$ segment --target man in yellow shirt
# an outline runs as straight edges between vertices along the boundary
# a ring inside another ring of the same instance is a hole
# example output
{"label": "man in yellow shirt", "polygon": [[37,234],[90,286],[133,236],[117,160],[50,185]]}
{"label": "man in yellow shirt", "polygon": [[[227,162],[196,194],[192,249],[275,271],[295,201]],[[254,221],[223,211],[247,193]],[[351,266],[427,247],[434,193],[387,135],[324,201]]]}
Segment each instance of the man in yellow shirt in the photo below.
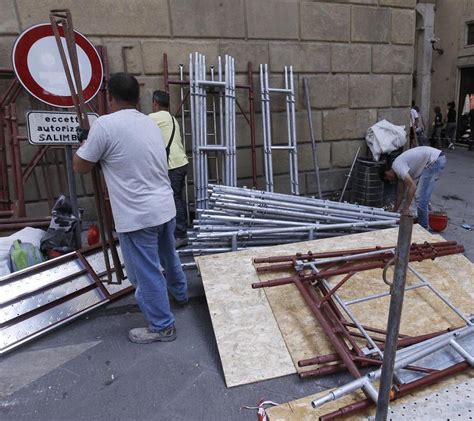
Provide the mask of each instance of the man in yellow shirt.
{"label": "man in yellow shirt", "polygon": [[175,235],[177,248],[187,245],[188,241],[187,234],[186,205],[183,196],[183,191],[185,187],[185,178],[187,174],[187,169],[188,161],[180,133],[178,121],[169,113],[169,94],[164,91],[158,90],[153,92],[153,113],[148,114],[161,130],[168,158],[168,173],[173,192],[176,209],[176,224]]}

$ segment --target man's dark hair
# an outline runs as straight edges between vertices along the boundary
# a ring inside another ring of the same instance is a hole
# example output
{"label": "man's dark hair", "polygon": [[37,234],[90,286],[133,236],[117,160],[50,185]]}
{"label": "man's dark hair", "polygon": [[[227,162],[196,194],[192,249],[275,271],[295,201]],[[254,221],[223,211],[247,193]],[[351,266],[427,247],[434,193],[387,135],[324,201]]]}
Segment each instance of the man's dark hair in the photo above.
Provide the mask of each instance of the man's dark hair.
{"label": "man's dark hair", "polygon": [[110,95],[114,98],[121,101],[134,104],[138,102],[139,98],[140,88],[137,79],[133,76],[127,73],[120,72],[111,75],[108,83],[108,87]]}
{"label": "man's dark hair", "polygon": [[449,108],[453,108],[455,107],[455,103],[456,102],[452,101],[447,104]]}
{"label": "man's dark hair", "polygon": [[157,90],[153,92],[153,101],[155,101],[161,107],[169,109],[170,98],[169,93],[166,92],[161,90]]}
{"label": "man's dark hair", "polygon": [[379,167],[378,171],[379,177],[383,182],[386,182],[385,176],[385,172],[390,170],[392,166],[392,162],[389,162],[388,160],[385,162],[380,166]]}

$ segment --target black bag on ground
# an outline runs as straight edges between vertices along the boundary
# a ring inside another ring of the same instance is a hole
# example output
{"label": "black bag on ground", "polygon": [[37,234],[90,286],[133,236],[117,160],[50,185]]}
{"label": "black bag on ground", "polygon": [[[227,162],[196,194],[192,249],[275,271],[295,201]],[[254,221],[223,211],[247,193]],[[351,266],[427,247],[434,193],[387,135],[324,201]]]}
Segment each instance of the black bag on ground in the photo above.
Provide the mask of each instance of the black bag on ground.
{"label": "black bag on ground", "polygon": [[79,221],[73,213],[71,204],[67,196],[61,195],[53,206],[51,223],[44,237],[41,242],[41,250],[44,254],[48,255],[52,250],[62,254],[68,253],[75,250],[75,229]]}

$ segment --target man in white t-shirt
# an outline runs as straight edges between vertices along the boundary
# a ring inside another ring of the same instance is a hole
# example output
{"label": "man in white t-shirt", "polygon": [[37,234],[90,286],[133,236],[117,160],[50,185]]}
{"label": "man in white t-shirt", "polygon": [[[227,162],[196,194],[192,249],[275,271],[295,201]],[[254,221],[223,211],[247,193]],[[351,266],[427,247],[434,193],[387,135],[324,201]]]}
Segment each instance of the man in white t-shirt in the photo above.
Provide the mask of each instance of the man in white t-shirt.
{"label": "man in white t-shirt", "polygon": [[435,184],[444,168],[446,163],[446,158],[443,152],[437,149],[426,146],[420,146],[406,151],[397,157],[389,168],[383,168],[381,176],[384,180],[393,182],[397,180],[403,181],[398,183],[397,196],[394,210],[398,212],[405,197],[404,205],[401,211],[402,214],[408,214],[411,203],[416,192],[416,199],[418,218],[418,223],[428,229],[428,206]]}
{"label": "man in white t-shirt", "polygon": [[[128,278],[135,287],[135,295],[140,308],[148,323],[148,327],[132,329],[129,333],[129,339],[136,343],[148,343],[156,341],[173,341],[176,337],[175,320],[170,308],[168,292],[181,304],[187,303],[187,281],[175,248],[174,232],[176,211],[169,179],[166,154],[160,131],[153,121],[136,109],[139,97],[139,84],[135,77],[125,73],[118,73],[111,76],[108,83],[111,114],[99,117],[93,124],[86,141],[78,150],[74,158],[74,170],[81,174],[89,172],[99,161],[107,184],[116,230],[118,234]],[[166,280],[160,270],[160,261],[166,273]]]}

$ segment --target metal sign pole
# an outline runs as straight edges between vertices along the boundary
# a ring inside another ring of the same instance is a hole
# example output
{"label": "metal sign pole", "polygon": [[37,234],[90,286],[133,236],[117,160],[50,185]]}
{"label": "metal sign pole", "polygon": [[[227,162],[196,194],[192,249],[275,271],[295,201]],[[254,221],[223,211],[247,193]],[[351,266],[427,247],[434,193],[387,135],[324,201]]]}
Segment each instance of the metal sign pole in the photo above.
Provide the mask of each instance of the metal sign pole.
{"label": "metal sign pole", "polygon": [[77,218],[77,223],[74,231],[75,237],[76,249],[78,250],[82,247],[81,232],[80,219],[76,186],[76,182],[75,175],[73,169],[73,154],[71,145],[65,145],[65,156],[67,179],[68,183],[68,187],[72,210],[73,215]]}
{"label": "metal sign pole", "polygon": [[[75,228],[75,235],[76,249],[80,249],[82,246],[81,238],[80,221],[78,206],[75,177],[73,169],[72,146],[68,145],[65,148],[66,167],[69,193],[73,213],[77,220],[77,224]],[[52,14],[50,16],[53,30],[62,62],[67,66],[67,62],[57,24]],[[67,82],[71,89],[73,85],[73,82],[69,71],[65,71]],[[76,109],[80,109],[80,104],[76,96],[72,95]],[[83,120],[82,115],[78,115],[81,122]]]}
{"label": "metal sign pole", "polygon": [[[89,129],[89,121],[85,109],[85,105],[79,68],[71,12],[67,9],[62,10],[51,10],[50,15],[50,19],[56,41],[64,69],[74,105],[79,121],[79,126],[83,129]],[[92,171],[92,177],[94,189],[98,221],[107,274],[107,280],[109,284],[116,283],[120,284],[124,278],[125,279],[113,236],[111,224],[106,214],[100,175],[100,171],[96,165]],[[59,26],[61,26],[67,46],[71,65],[70,69],[60,35]],[[112,258],[113,259],[117,282],[113,282],[112,271],[107,247],[107,243],[109,245]],[[70,146],[71,171],[72,173],[72,149]],[[74,78],[74,84],[72,80],[71,71]]]}
{"label": "metal sign pole", "polygon": [[390,398],[398,338],[405,288],[406,276],[410,254],[410,247],[413,225],[413,217],[405,215],[401,215],[400,224],[395,260],[396,258],[393,282],[391,286],[391,296],[387,326],[387,333],[384,351],[380,385],[377,402],[376,421],[385,421],[387,417]]}

